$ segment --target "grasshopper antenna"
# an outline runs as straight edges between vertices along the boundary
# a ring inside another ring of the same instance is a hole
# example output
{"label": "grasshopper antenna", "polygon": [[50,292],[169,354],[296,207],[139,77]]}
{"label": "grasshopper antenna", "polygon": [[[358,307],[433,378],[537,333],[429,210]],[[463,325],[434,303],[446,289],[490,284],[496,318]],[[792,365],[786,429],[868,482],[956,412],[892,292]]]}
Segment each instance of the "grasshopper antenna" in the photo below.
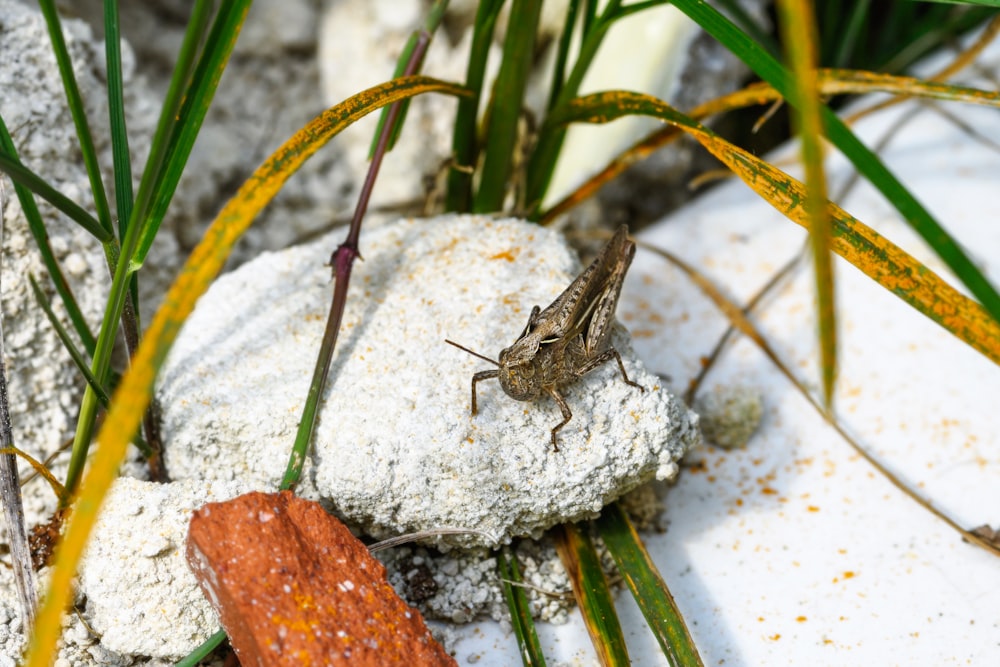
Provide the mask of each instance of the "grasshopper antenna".
{"label": "grasshopper antenna", "polygon": [[474,356],[495,365],[499,366],[498,362],[485,356],[471,350],[459,344],[445,338],[445,342]]}

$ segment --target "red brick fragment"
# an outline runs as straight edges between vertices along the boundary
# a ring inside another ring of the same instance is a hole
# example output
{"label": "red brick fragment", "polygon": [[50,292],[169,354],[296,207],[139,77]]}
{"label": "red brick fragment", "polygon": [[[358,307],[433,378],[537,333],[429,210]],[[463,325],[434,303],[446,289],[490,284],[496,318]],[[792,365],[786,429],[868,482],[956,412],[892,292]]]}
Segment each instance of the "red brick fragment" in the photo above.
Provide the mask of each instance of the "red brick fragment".
{"label": "red brick fragment", "polygon": [[396,665],[453,665],[457,664],[431,636],[419,612],[407,605],[387,583],[385,569],[339,520],[325,512],[317,503],[301,499],[286,491],[278,494],[251,493],[223,503],[210,503],[194,513],[190,524],[187,545],[187,561],[218,615],[243,666]]}

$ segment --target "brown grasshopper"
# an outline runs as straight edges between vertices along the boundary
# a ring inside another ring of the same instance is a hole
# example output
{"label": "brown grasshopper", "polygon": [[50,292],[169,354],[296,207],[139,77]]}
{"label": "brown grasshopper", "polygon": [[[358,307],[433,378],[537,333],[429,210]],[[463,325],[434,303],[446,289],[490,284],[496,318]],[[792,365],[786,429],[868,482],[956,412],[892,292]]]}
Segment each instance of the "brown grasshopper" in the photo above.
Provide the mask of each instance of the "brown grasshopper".
{"label": "brown grasshopper", "polygon": [[550,306],[541,311],[537,305],[532,309],[525,329],[513,344],[500,352],[498,362],[448,340],[446,342],[498,366],[498,370],[488,370],[475,373],[472,379],[471,414],[477,414],[476,382],[497,377],[503,390],[514,399],[523,401],[534,400],[544,392],[551,396],[560,408],[563,420],[551,430],[553,448],[558,451],[556,435],[572,418],[572,414],[559,389],[612,359],[616,360],[624,382],[644,392],[643,387],[629,379],[619,354],[608,342],[615,310],[625,275],[635,253],[635,244],[629,240],[627,226],[622,225],[593,261]]}

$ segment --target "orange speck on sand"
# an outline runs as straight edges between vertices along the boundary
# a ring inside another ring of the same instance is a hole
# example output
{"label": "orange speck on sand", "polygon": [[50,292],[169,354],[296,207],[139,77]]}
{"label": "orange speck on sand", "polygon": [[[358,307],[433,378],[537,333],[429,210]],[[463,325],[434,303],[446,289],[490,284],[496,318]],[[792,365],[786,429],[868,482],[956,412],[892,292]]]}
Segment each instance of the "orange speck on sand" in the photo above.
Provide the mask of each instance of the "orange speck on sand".
{"label": "orange speck on sand", "polygon": [[734,501],[737,506],[741,506],[743,505],[743,501],[742,498],[738,498]]}
{"label": "orange speck on sand", "polygon": [[770,487],[764,487],[761,489],[761,493],[765,495],[777,495],[778,491]]}
{"label": "orange speck on sand", "polygon": [[498,260],[502,259],[511,262],[515,262],[516,258],[520,251],[520,249],[514,249],[512,250],[508,250],[501,252],[489,257],[489,259],[494,260]]}

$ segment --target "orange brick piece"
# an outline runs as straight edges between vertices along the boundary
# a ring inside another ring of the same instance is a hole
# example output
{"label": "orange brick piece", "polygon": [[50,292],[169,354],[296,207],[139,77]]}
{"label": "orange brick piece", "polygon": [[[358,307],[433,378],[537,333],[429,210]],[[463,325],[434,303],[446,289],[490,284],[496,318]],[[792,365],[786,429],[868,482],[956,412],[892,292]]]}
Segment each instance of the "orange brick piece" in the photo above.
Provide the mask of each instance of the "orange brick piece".
{"label": "orange brick piece", "polygon": [[242,666],[431,665],[453,665],[457,664],[431,636],[419,612],[407,605],[387,583],[385,569],[344,525],[314,502],[301,499],[286,491],[278,494],[250,493],[227,502],[208,504],[194,513],[190,524],[186,558],[202,589],[215,608]]}

